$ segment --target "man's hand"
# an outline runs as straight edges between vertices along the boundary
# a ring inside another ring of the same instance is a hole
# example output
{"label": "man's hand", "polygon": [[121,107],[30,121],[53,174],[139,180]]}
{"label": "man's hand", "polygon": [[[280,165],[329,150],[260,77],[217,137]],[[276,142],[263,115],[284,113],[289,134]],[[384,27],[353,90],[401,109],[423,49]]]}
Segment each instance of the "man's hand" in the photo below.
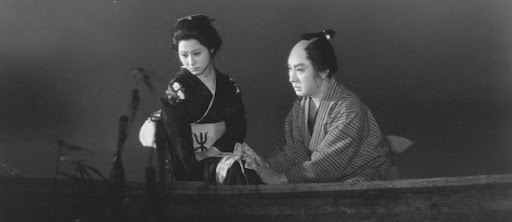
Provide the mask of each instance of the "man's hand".
{"label": "man's hand", "polygon": [[255,170],[256,170],[262,181],[266,184],[285,184],[289,183],[284,173],[278,173],[268,166],[256,166]]}
{"label": "man's hand", "polygon": [[242,147],[243,153],[244,153],[244,157],[247,163],[252,167],[249,168],[253,168],[256,166],[270,166],[267,160],[259,155],[255,152],[245,143],[244,143]]}

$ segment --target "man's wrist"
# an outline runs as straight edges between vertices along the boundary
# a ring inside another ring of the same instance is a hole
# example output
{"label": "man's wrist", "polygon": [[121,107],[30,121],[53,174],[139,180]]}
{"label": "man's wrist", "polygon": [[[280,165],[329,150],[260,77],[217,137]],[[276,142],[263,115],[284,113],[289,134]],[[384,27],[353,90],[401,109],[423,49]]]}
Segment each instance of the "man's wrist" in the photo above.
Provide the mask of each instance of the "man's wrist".
{"label": "man's wrist", "polygon": [[269,160],[267,160],[264,158],[262,158],[261,161],[261,165],[264,166],[270,167],[270,165],[268,161]]}
{"label": "man's wrist", "polygon": [[270,167],[269,161],[264,157],[260,155],[258,155],[256,159],[258,164],[261,166],[265,166]]}

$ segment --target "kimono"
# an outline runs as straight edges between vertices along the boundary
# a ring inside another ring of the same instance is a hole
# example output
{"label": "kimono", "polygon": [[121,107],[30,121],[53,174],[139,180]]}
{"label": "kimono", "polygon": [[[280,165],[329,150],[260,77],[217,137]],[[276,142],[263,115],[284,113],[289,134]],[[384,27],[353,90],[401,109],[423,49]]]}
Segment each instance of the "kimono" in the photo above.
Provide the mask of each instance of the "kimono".
{"label": "kimono", "polygon": [[332,78],[329,83],[327,92],[322,99],[318,108],[316,120],[312,126],[308,125],[310,97],[299,97],[295,102],[285,121],[284,132],[284,144],[280,146],[276,153],[268,158],[270,167],[280,173],[284,173],[290,183],[335,182],[372,180],[385,179],[392,160],[392,155],[389,146],[383,138],[379,128],[370,110],[360,101],[358,97]]}
{"label": "kimono", "polygon": [[[233,152],[235,143],[243,143],[246,135],[246,125],[245,112],[238,84],[229,76],[215,69],[215,90],[213,94],[201,80],[186,69],[183,69],[170,81],[166,104],[163,110],[170,140],[174,140],[176,152],[181,163],[176,166],[176,180],[206,180],[215,184],[215,168],[221,157],[210,157],[198,162],[195,157],[195,152],[204,152],[213,146],[222,152]],[[239,172],[234,172],[230,179],[237,176]]]}

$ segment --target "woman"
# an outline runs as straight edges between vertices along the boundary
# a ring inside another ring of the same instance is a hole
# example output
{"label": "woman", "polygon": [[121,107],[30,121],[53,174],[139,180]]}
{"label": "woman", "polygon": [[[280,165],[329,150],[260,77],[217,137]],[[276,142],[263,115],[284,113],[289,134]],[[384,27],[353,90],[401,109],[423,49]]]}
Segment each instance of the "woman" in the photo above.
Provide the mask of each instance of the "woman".
{"label": "woman", "polygon": [[[204,15],[194,15],[179,19],[174,27],[172,48],[178,54],[182,67],[169,84],[167,89],[163,112],[170,139],[178,156],[180,162],[176,167],[176,180],[203,180],[206,176],[210,182],[215,183],[215,172],[218,162],[224,157],[229,155],[233,152],[236,143],[243,143],[246,132],[246,122],[240,90],[234,79],[215,68],[214,60],[221,46],[221,39],[217,31],[210,23],[214,20]],[[154,135],[144,136],[147,132],[155,132],[144,128],[154,128],[154,124],[147,120],[141,131],[141,143],[154,147]],[[235,176],[230,183],[237,183],[239,177]]]}
{"label": "woman", "polygon": [[334,50],[329,40],[335,33],[331,29],[323,32],[303,34],[291,51],[288,60],[289,80],[298,97],[287,117],[284,130],[285,142],[275,154],[266,159],[258,155],[248,146],[243,147],[246,158],[253,163],[252,168],[256,169],[263,182],[269,184],[355,181],[385,179],[391,163],[391,153],[388,145],[383,138],[378,126],[371,112],[360,100],[333,77],[338,68]]}

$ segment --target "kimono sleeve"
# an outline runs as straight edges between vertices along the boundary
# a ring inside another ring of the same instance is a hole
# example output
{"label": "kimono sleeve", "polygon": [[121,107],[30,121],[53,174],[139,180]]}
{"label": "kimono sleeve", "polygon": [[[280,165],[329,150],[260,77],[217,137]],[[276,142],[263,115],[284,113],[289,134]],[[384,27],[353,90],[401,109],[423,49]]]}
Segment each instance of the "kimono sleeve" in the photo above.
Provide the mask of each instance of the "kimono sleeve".
{"label": "kimono sleeve", "polygon": [[278,172],[284,172],[295,162],[292,155],[293,151],[293,143],[294,145],[293,138],[293,128],[292,124],[291,115],[289,114],[286,119],[285,123],[284,132],[284,139],[283,144],[279,146],[277,150],[274,154],[267,158],[267,160],[272,169],[276,170]]}
{"label": "kimono sleeve", "polygon": [[166,93],[166,98],[163,102],[162,110],[165,116],[164,120],[171,140],[172,140],[176,147],[171,147],[171,150],[175,150],[178,157],[183,164],[188,173],[190,173],[193,166],[197,164],[197,160],[196,160],[191,139],[192,135],[188,119],[187,102],[185,94],[186,86],[178,79],[172,79],[169,84]]}
{"label": "kimono sleeve", "polygon": [[284,139],[283,144],[278,147],[277,151],[267,158],[271,168],[279,172],[284,172],[299,161],[308,159],[308,155],[305,151],[306,147],[303,146],[303,138],[300,134],[301,128],[300,130],[299,123],[300,119],[299,114],[301,109],[299,100],[297,100],[294,105],[292,109],[289,113],[285,121],[284,128]]}
{"label": "kimono sleeve", "polygon": [[380,133],[376,133],[367,114],[358,107],[352,108],[342,107],[333,111],[340,114],[331,116],[330,124],[327,124],[326,134],[319,146],[311,155],[311,159],[307,161],[297,164],[285,172],[287,179],[292,183],[329,182],[344,181],[356,178],[363,180],[370,180],[378,167],[375,166],[381,164],[385,161],[385,157],[379,155],[372,150],[378,143],[381,138]]}
{"label": "kimono sleeve", "polygon": [[185,107],[185,89],[186,91],[183,81],[177,78],[173,78],[169,83],[167,89],[165,93],[165,96],[170,105],[176,106]]}
{"label": "kimono sleeve", "polygon": [[243,143],[245,139],[246,135],[246,126],[245,109],[242,100],[240,89],[237,83],[229,76],[230,85],[229,83],[228,97],[225,109],[225,114],[226,130],[225,134],[220,137],[213,145],[223,152],[233,152],[235,143]]}

